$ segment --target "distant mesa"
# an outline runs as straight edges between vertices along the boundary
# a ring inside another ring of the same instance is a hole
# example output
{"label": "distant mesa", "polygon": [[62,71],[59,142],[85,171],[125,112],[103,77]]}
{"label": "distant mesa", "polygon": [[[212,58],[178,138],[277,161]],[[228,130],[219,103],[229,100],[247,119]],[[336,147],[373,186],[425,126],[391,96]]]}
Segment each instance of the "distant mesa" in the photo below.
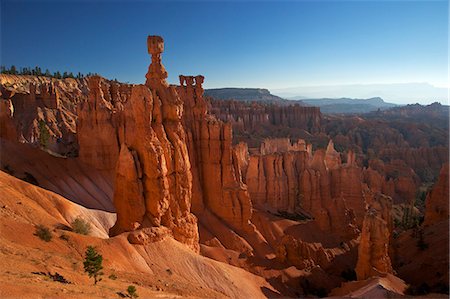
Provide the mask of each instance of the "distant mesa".
{"label": "distant mesa", "polygon": [[379,110],[377,109],[384,110],[398,106],[397,104],[389,103],[385,102],[382,98],[378,97],[366,99],[340,98],[332,98],[310,99],[302,99],[302,102],[306,105],[311,106],[320,107],[322,113],[337,113],[341,114],[360,113],[366,113]]}
{"label": "distant mesa", "polygon": [[337,114],[367,113],[379,110],[383,110],[399,106],[396,104],[385,102],[381,97],[375,97],[366,99],[352,98],[311,98],[295,97],[286,99],[272,94],[267,89],[255,88],[219,88],[215,89],[205,89],[205,95],[217,100],[231,100],[245,102],[262,102],[268,104],[288,105],[297,104],[304,106],[320,107],[321,113]]}
{"label": "distant mesa", "polygon": [[219,88],[215,89],[205,89],[205,95],[216,99],[223,100],[228,100],[245,101],[249,102],[253,101],[274,102],[291,102],[279,97],[271,94],[269,90],[265,89],[257,88]]}

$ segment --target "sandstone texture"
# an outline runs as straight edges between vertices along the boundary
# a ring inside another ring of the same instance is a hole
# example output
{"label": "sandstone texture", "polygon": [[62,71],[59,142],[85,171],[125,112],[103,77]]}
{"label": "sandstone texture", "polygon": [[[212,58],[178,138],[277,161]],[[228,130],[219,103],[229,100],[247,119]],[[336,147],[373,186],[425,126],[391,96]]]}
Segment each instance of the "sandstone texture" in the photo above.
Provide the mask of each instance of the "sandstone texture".
{"label": "sandstone texture", "polygon": [[261,146],[259,154],[249,154],[247,170],[244,176],[252,201],[256,207],[276,213],[286,213],[294,215],[303,215],[316,220],[325,231],[333,231],[351,240],[357,233],[356,224],[361,225],[365,209],[365,202],[361,183],[361,170],[355,163],[351,152],[349,154],[348,163],[341,163],[340,154],[336,152],[331,140],[326,150],[316,150],[313,154],[310,146],[301,140],[292,145],[288,139],[284,141],[278,140],[270,142],[266,140]]}
{"label": "sandstone texture", "polygon": [[246,186],[242,180],[242,174],[237,153],[232,146],[232,126],[228,123],[224,123],[208,113],[208,105],[203,96],[203,76],[186,76],[180,75],[180,86],[176,87],[184,105],[183,123],[187,134],[187,142],[189,155],[192,167],[193,183],[193,189],[192,210],[198,217],[203,226],[202,231],[208,243],[215,236],[225,247],[252,254],[253,248],[241,235],[251,234],[259,239],[254,227],[250,221],[252,214],[252,203]]}
{"label": "sandstone texture", "polygon": [[364,280],[374,276],[380,276],[389,273],[393,273],[389,251],[389,244],[392,227],[391,211],[392,207],[392,202],[390,198],[383,195],[376,194],[370,201],[368,209],[364,218],[359,247],[358,252],[358,259],[355,271],[357,275],[357,280]]}
{"label": "sandstone texture", "polygon": [[[276,104],[260,102],[249,102],[229,100],[221,100],[211,99],[211,113],[219,119],[230,123],[233,128],[235,140],[248,143],[252,147],[258,146],[265,138],[282,137],[289,135],[293,138],[301,138],[310,133],[317,133],[321,131],[321,125],[322,115],[318,107],[307,107],[296,104],[290,104],[282,105],[282,103]],[[275,135],[280,133],[280,137]]]}
{"label": "sandstone texture", "polygon": [[448,221],[449,217],[449,163],[443,165],[437,183],[433,187],[431,191],[427,196],[426,201],[426,205],[424,225],[426,226],[434,224],[443,221]]}
{"label": "sandstone texture", "polygon": [[174,87],[167,84],[165,80],[167,75],[161,63],[161,54],[164,47],[161,37],[149,36],[148,41],[148,49],[152,57],[152,63],[149,68],[146,85],[125,86],[119,89],[112,84],[108,84],[100,77],[92,77],[89,81],[89,94],[88,101],[81,104],[79,110],[78,131],[81,161],[97,169],[109,170],[114,177],[114,193],[113,200],[117,214],[117,221],[110,231],[111,235],[138,230],[141,237],[129,237],[135,243],[145,243],[153,241],[149,228],[163,227],[168,229],[176,240],[186,244],[194,250],[198,252],[198,241],[197,218],[190,212],[192,192],[192,177],[186,143],[186,135],[181,122],[183,105]]}
{"label": "sandstone texture", "polygon": [[2,123],[1,137],[13,141],[25,143],[44,148],[65,156],[76,156],[78,149],[76,139],[76,106],[78,102],[86,97],[86,80],[70,79],[59,80],[43,77],[7,75],[3,74],[0,77],[1,106],[0,119]]}

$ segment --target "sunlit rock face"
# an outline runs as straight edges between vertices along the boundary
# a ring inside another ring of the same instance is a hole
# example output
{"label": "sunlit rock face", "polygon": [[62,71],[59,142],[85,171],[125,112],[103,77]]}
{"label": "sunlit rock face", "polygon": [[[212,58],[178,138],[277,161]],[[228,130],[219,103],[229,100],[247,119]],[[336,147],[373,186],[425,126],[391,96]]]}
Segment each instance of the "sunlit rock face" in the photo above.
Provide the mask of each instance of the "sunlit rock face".
{"label": "sunlit rock face", "polygon": [[161,239],[169,235],[198,252],[198,239],[197,218],[190,212],[192,195],[192,173],[186,143],[186,134],[181,122],[183,104],[173,86],[169,86],[165,80],[167,74],[162,66],[160,56],[164,47],[162,37],[149,36],[148,41],[148,49],[152,57],[152,63],[149,68],[146,85],[130,85],[119,90],[99,77],[90,77],[88,101],[80,105],[79,113],[78,132],[80,148],[80,160],[96,168],[110,170],[114,179],[114,194],[113,199],[117,214],[117,221],[110,231],[111,236],[124,232],[131,232],[128,239],[133,243],[143,244]]}
{"label": "sunlit rock face", "polygon": [[358,280],[364,280],[373,276],[378,276],[389,273],[393,273],[389,251],[390,234],[392,230],[392,215],[391,217],[392,202],[391,198],[383,195],[377,194],[372,197],[369,201],[369,206],[364,219],[358,251],[358,259],[355,271],[357,275]]}
{"label": "sunlit rock face", "polygon": [[[304,214],[315,220],[325,232],[334,232],[345,239],[352,239],[358,234],[357,225],[361,226],[365,210],[365,201],[361,181],[361,168],[356,165],[353,153],[349,153],[346,163],[342,163],[339,153],[335,151],[331,140],[326,150],[320,149],[313,153],[311,147],[304,140],[300,140],[293,144],[287,139],[276,139],[263,142],[258,153],[252,154],[240,154],[242,167],[246,170],[243,174],[254,206],[273,213]],[[236,148],[242,153],[242,146]]]}
{"label": "sunlit rock face", "polygon": [[[241,252],[253,252],[251,246],[241,235],[254,234],[253,238],[260,238],[250,221],[252,214],[252,205],[247,187],[242,180],[242,174],[238,158],[232,146],[232,129],[230,123],[224,123],[208,113],[208,105],[203,96],[203,76],[180,76],[180,86],[176,87],[184,105],[183,123],[188,136],[187,141],[193,176],[193,196],[192,209],[212,235],[217,237],[225,247],[235,249]],[[209,225],[212,221],[216,225]]]}

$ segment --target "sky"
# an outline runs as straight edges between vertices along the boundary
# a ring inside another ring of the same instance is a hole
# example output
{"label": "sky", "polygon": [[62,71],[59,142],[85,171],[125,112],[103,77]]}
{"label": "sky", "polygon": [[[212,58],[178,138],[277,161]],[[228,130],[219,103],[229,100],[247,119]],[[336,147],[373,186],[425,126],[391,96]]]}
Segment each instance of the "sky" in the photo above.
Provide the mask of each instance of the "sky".
{"label": "sky", "polygon": [[169,75],[168,82],[177,83],[179,74],[190,75],[204,74],[206,88],[230,87],[257,87],[277,90],[302,86],[319,86],[361,84],[427,83],[440,88],[449,86],[449,40],[449,1],[364,1],[322,1],[82,1],[15,1],[1,0],[0,64],[8,66],[13,65],[20,67],[36,66],[53,71],[96,72],[107,78],[133,83],[143,83],[150,60],[146,45],[147,35],[161,35],[165,41],[165,51],[162,58]]}

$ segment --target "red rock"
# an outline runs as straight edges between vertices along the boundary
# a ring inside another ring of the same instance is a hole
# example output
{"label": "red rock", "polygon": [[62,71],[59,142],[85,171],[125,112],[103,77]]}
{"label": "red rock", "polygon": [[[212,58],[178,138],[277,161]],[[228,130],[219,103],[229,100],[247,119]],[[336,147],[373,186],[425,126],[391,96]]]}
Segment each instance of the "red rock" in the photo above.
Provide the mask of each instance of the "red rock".
{"label": "red rock", "polygon": [[14,118],[14,109],[11,100],[7,99],[5,100],[1,99],[0,102],[0,137],[7,139],[5,140],[16,141],[18,138],[16,128],[15,126],[13,116]]}
{"label": "red rock", "polygon": [[108,83],[99,77],[91,77],[89,81],[90,91],[88,101],[80,105],[78,132],[80,148],[80,160],[94,168],[108,170],[115,175],[114,186],[114,202],[117,213],[117,221],[109,234],[114,235],[124,232],[131,232],[129,239],[133,242],[143,244],[157,240],[168,230],[175,239],[187,245],[195,251],[199,252],[197,218],[190,213],[192,194],[192,176],[186,141],[186,134],[181,122],[183,104],[173,86],[169,86],[165,81],[166,73],[161,63],[160,55],[163,49],[163,40],[159,37],[149,37],[148,41],[149,51],[152,55],[152,64],[149,68],[146,85],[136,85],[123,88]]}
{"label": "red rock", "polygon": [[[19,76],[0,74],[0,84],[1,98],[5,100],[10,100],[14,114],[10,123],[10,130],[14,125],[16,133],[15,138],[8,136],[11,141],[17,141],[30,144],[34,146],[41,146],[56,153],[68,156],[75,156],[77,151],[76,136],[76,104],[79,99],[85,98],[88,94],[83,94],[82,90],[85,83],[81,80],[70,79],[58,80],[45,77],[27,76]],[[40,141],[41,130],[48,130],[48,138],[43,145]]]}
{"label": "red rock", "polygon": [[82,163],[101,170],[107,170],[113,172],[118,158],[120,148],[116,128],[116,109],[113,104],[105,99],[105,95],[108,95],[109,86],[101,77],[96,76],[89,78],[89,89],[88,100],[79,104],[78,109],[77,134],[79,149],[79,158]]}
{"label": "red rock", "polygon": [[357,280],[364,280],[374,276],[380,276],[387,273],[393,273],[391,262],[389,255],[389,245],[390,235],[392,228],[392,221],[391,216],[392,202],[390,198],[383,195],[374,195],[373,200],[369,200],[369,207],[364,218],[359,247],[358,250],[358,259],[355,271],[357,275]]}
{"label": "red rock", "polygon": [[202,86],[203,80],[202,76],[195,77],[196,86],[194,84],[194,77],[188,76],[180,76],[180,82],[187,84],[178,87],[178,91],[184,103],[185,112],[183,116],[184,125],[188,134],[188,145],[191,161],[199,166],[192,169],[194,180],[194,185],[199,184],[194,190],[193,210],[200,214],[205,207],[216,215],[232,228],[239,230],[248,229],[252,206],[246,186],[241,179],[238,157],[233,152],[231,126],[207,115],[207,105],[204,99]]}
{"label": "red rock", "polygon": [[[321,123],[322,115],[318,107],[305,107],[297,104],[284,106],[276,104],[269,104],[261,102],[247,102],[228,100],[211,100],[211,113],[221,120],[232,124],[236,140],[246,142],[251,147],[259,147],[260,143],[266,138],[283,137],[290,136],[293,138],[299,138],[306,132],[313,133],[317,133],[321,131]],[[281,128],[288,128],[290,133],[287,135],[276,136],[277,131]],[[263,140],[258,140],[255,136],[263,136]]]}
{"label": "red rock", "polygon": [[[254,206],[262,210],[267,210],[273,213],[285,212],[292,214],[310,214],[324,231],[333,231],[350,239],[357,235],[354,216],[356,212],[361,224],[365,209],[365,205],[361,183],[350,183],[361,181],[361,172],[350,153],[349,163],[341,164],[339,153],[335,151],[331,141],[327,151],[317,150],[311,157],[310,146],[306,146],[303,140],[293,145],[288,141],[282,141],[282,139],[271,142],[267,140],[263,143],[259,154],[250,154],[246,168],[245,179]],[[327,168],[327,163],[331,168]]]}
{"label": "red rock", "polygon": [[296,239],[289,235],[285,235],[282,239],[277,249],[277,259],[281,262],[290,264],[295,266],[299,269],[310,269],[318,265],[322,268],[328,267],[334,257],[332,250],[325,250],[321,243],[307,243]]}
{"label": "red rock", "polygon": [[429,192],[425,201],[426,205],[425,214],[424,225],[428,226],[441,221],[448,221],[449,217],[449,164],[447,163],[442,166],[438,180],[430,192]]}

